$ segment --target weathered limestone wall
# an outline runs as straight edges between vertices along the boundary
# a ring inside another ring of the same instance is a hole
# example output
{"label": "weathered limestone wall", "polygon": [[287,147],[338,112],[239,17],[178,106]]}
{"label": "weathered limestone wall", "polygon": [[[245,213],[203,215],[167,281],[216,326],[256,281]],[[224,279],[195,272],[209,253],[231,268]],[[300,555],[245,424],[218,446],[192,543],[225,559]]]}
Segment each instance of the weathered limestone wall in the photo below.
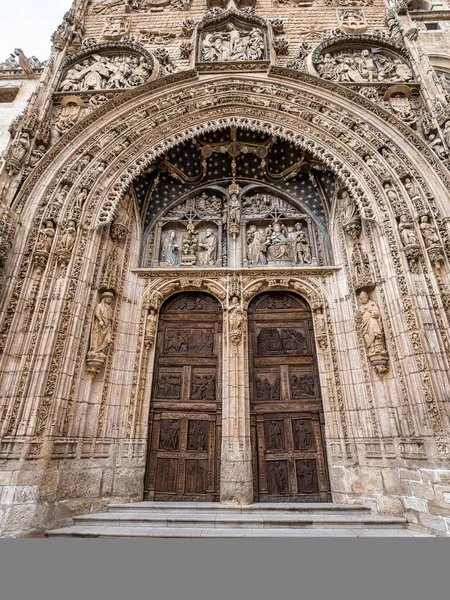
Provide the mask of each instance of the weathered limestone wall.
{"label": "weathered limestone wall", "polygon": [[[229,65],[207,74],[195,72],[194,48],[180,54],[182,44],[194,39],[182,33],[181,23],[187,19],[202,21],[207,11],[205,0],[194,0],[187,11],[168,5],[161,10],[124,11],[109,7],[104,14],[96,14],[93,3],[77,0],[54,39],[55,46],[40,89],[8,149],[0,176],[3,276],[0,315],[0,533],[6,536],[35,535],[77,514],[105,508],[108,503],[142,500],[154,355],[154,333],[149,328],[149,316],[174,292],[204,290],[219,298],[228,325],[230,290],[237,275],[242,310],[263,290],[287,290],[301,295],[314,310],[332,497],[335,502],[366,502],[382,513],[406,516],[411,526],[450,536],[449,403],[450,344],[449,339],[450,176],[445,148],[446,97],[421,55],[446,54],[447,32],[406,34],[413,21],[401,14],[402,31],[387,23],[383,1],[362,2],[366,24],[363,34],[348,37],[350,50],[361,44],[381,46],[410,65],[398,81],[365,82],[325,80],[313,66],[312,47],[335,35],[340,7],[319,1],[305,7],[259,0],[257,16],[284,20],[282,34],[267,27],[270,50],[267,64],[253,72]],[[245,268],[239,262],[246,249],[241,239],[227,269],[139,272],[143,225],[130,184],[162,160],[168,149],[205,133],[234,126],[279,136],[332,172],[338,179],[329,231],[334,259],[333,268],[295,267],[279,271]],[[251,502],[251,463],[248,430],[248,349],[244,327],[232,342],[224,326],[224,428],[222,500],[229,502]],[[151,51],[157,62],[148,62],[148,79],[138,86],[60,90],[69,67],[88,59],[90,45],[105,59],[123,52]],[[105,293],[113,296],[110,339],[103,353],[93,349],[92,322]],[[361,328],[362,292],[367,290],[380,318],[384,341],[376,349]],[[104,38],[106,20],[118,14],[130,21],[129,30],[116,41]],[[390,103],[388,89],[395,86],[403,93],[401,106]],[[430,132],[441,136],[443,149],[427,143]],[[275,53],[281,37],[288,41],[288,54]],[[35,80],[24,83],[23,93],[31,93]],[[416,241],[406,244],[404,231],[409,229]],[[299,43],[309,44],[305,56],[299,54]],[[118,215],[127,201],[128,219]],[[432,227],[425,236],[424,216]],[[435,95],[445,112],[437,113]],[[167,48],[170,60],[158,53]]]}

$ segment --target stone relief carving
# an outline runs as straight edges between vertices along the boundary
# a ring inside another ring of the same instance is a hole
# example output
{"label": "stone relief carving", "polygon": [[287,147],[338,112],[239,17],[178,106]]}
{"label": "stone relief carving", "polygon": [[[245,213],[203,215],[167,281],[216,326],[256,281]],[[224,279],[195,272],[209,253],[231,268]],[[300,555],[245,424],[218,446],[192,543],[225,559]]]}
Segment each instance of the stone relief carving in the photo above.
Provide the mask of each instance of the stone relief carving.
{"label": "stone relief carving", "polygon": [[273,43],[273,45],[275,52],[277,56],[284,56],[289,54],[289,40],[283,37],[279,37],[281,38],[276,38]]}
{"label": "stone relief carving", "polygon": [[103,31],[103,38],[106,40],[111,40],[116,41],[120,40],[123,36],[129,33],[131,26],[131,18],[127,16],[115,16],[107,17]]}
{"label": "stone relief carving", "polygon": [[347,8],[343,10],[338,10],[338,17],[339,25],[344,32],[356,34],[365,32],[368,26],[368,25],[363,9],[357,8]]}
{"label": "stone relief carving", "polygon": [[264,34],[260,28],[254,26],[251,30],[245,29],[240,29],[233,23],[227,23],[225,30],[211,31],[207,31],[202,35],[200,43],[200,60],[204,62],[254,61],[263,59],[265,54]]}
{"label": "stone relief carving", "polygon": [[264,229],[259,229],[254,225],[250,226],[247,233],[247,257],[250,266],[261,266],[265,265],[274,266],[292,266],[296,265],[311,264],[311,249],[308,237],[302,228],[301,223],[297,223],[293,226],[286,226],[278,220],[274,220]]}
{"label": "stone relief carving", "polygon": [[2,276],[9,250],[11,249],[14,230],[12,222],[10,210],[4,206],[0,204],[0,279]]}
{"label": "stone relief carving", "polygon": [[64,133],[74,126],[78,119],[81,111],[84,107],[84,103],[80,98],[74,97],[66,97],[61,100],[61,105],[62,107],[57,121],[55,127],[60,134]]}
{"label": "stone relief carving", "polygon": [[406,124],[412,127],[415,127],[417,123],[417,114],[411,103],[411,90],[406,86],[394,86],[387,90],[384,96],[385,101],[392,113],[402,120]]}
{"label": "stone relief carving", "polygon": [[404,213],[400,216],[399,225],[399,232],[405,254],[407,258],[410,271],[413,273],[417,273],[417,265],[420,252],[420,247],[418,241],[418,239],[413,222],[409,214]]}
{"label": "stone relief carving", "polygon": [[104,292],[101,296],[101,301],[96,307],[94,311],[92,322],[90,344],[86,362],[88,372],[94,376],[100,372],[106,361],[106,355],[112,340],[113,305],[115,295],[111,292]]}
{"label": "stone relief carving", "polygon": [[95,13],[100,14],[119,12],[123,11],[127,13],[134,11],[146,10],[147,0],[101,0],[98,2],[93,3],[93,8]]}
{"label": "stone relief carving", "polygon": [[364,290],[359,295],[360,305],[358,311],[357,322],[364,340],[368,353],[369,359],[375,371],[379,375],[384,375],[389,370],[389,359],[385,343],[385,338],[381,315],[378,305],[373,301]]}
{"label": "stone relief carving", "polygon": [[12,176],[18,173],[23,165],[26,157],[30,151],[31,145],[30,135],[26,132],[19,134],[17,138],[10,146],[5,156],[5,164],[7,173]]}
{"label": "stone relief carving", "polygon": [[231,304],[229,310],[229,336],[232,344],[236,346],[240,344],[240,343],[243,338],[246,321],[246,314],[240,303],[239,299],[236,295],[231,298]]}
{"label": "stone relief carving", "polygon": [[96,90],[105,90],[124,89],[141,85],[148,81],[153,71],[152,67],[144,57],[125,55],[110,56],[94,54],[71,67],[60,85],[59,90],[65,92],[69,91],[74,92]]}
{"label": "stone relief carving", "polygon": [[70,219],[65,226],[62,233],[57,242],[56,247],[56,253],[61,271],[61,277],[65,274],[67,266],[71,258],[77,235],[77,231],[76,222]]}
{"label": "stone relief carving", "polygon": [[430,223],[430,216],[426,213],[420,215],[420,221],[419,228],[421,232],[424,243],[431,261],[434,264],[439,268],[444,254],[439,235],[437,229],[434,224]]}
{"label": "stone relief carving", "polygon": [[397,81],[402,82],[409,82],[413,80],[413,75],[409,66],[399,57],[393,57],[378,49],[366,49],[341,50],[327,53],[319,58],[319,63],[315,65],[321,77],[328,80],[343,83],[364,83]]}
{"label": "stone relief carving", "polygon": [[54,222],[51,220],[47,220],[40,231],[38,237],[33,255],[33,260],[38,272],[42,272],[45,269],[54,240],[56,233],[56,228]]}

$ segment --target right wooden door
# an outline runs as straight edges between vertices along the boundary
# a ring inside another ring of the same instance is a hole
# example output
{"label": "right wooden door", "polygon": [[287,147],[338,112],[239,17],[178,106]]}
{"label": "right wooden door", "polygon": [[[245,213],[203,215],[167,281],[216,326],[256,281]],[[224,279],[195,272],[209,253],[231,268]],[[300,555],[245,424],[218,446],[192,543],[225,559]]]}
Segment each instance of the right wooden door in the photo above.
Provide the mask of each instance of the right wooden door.
{"label": "right wooden door", "polygon": [[253,443],[255,500],[261,502],[315,502],[331,500],[324,439],[324,422],[311,311],[306,303],[296,295],[283,292],[272,292],[258,295],[249,306],[250,398],[252,439]]}

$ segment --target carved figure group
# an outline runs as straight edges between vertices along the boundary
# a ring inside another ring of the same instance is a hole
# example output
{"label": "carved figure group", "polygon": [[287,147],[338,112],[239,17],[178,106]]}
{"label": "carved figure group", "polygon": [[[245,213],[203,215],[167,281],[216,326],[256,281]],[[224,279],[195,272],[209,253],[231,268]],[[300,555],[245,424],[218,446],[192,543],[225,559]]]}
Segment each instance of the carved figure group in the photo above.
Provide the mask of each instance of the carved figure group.
{"label": "carved figure group", "polygon": [[392,58],[380,52],[374,52],[368,49],[362,50],[356,50],[325,54],[317,68],[320,75],[326,79],[339,82],[358,83],[370,83],[378,81],[396,81],[409,82],[414,78],[411,70],[408,65],[399,58]]}
{"label": "carved figure group", "polygon": [[144,57],[126,56],[107,56],[93,55],[79,64],[74,65],[66,74],[65,78],[60,86],[60,91],[69,91],[73,92],[90,90],[115,89],[123,89],[136,86],[141,85],[147,81],[151,74],[151,68]]}
{"label": "carved figure group", "polygon": [[261,60],[264,56],[264,38],[261,30],[256,27],[249,31],[247,30],[240,31],[230,22],[225,31],[209,32],[204,36],[201,45],[201,57],[203,61],[208,62],[240,61],[247,60]]}
{"label": "carved figure group", "polygon": [[253,225],[250,226],[247,233],[247,255],[250,266],[263,266],[267,264],[284,264],[291,265],[310,264],[312,259],[311,254],[311,249],[307,234],[304,232],[300,223],[287,227],[279,221],[275,220],[264,230]]}

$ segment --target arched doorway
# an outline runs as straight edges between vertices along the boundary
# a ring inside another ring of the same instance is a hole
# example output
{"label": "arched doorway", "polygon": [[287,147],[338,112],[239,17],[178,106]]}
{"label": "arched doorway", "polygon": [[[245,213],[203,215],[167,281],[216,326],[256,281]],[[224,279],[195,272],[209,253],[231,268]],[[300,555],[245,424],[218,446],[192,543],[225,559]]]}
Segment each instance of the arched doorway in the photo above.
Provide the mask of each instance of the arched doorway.
{"label": "arched doorway", "polygon": [[249,344],[251,428],[253,443],[255,500],[262,502],[315,502],[331,500],[324,439],[324,422],[312,318],[308,305],[296,295],[284,292],[268,292],[255,297],[249,307]]}
{"label": "arched doorway", "polygon": [[221,427],[221,340],[222,314],[218,301],[210,295],[201,293],[183,293],[169,299],[161,310],[156,345],[149,428],[150,441],[146,475],[145,496],[147,500],[176,501],[219,501],[219,486]]}

